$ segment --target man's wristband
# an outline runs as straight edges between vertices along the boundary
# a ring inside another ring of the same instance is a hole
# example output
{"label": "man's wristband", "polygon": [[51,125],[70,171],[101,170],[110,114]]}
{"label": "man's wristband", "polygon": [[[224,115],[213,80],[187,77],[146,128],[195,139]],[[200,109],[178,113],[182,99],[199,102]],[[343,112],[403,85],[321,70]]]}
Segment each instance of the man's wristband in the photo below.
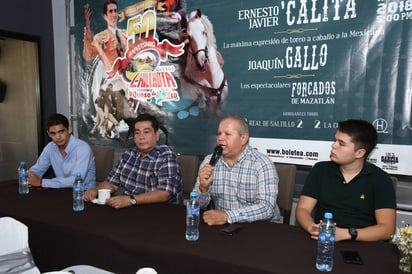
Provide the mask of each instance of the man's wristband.
{"label": "man's wristband", "polygon": [[349,228],[348,230],[351,237],[351,241],[355,241],[357,239],[358,233],[356,228]]}

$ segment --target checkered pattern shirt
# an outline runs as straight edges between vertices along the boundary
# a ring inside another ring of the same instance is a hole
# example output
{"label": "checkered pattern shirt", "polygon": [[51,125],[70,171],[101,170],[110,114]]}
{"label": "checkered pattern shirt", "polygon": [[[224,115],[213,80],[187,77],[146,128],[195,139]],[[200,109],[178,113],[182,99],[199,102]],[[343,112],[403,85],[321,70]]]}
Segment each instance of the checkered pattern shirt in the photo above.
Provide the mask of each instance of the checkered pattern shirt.
{"label": "checkered pattern shirt", "polygon": [[126,150],[121,156],[115,168],[109,174],[107,181],[112,184],[124,188],[126,194],[138,194],[158,190],[166,191],[171,194],[171,198],[169,202],[175,204],[181,204],[183,200],[182,189],[183,189],[181,175],[180,166],[177,160],[176,154],[168,147],[164,145],[157,145],[154,149],[143,158],[136,146]]}
{"label": "checkered pattern shirt", "polygon": [[[278,183],[278,176],[274,165],[268,157],[254,150],[248,145],[242,153],[237,162],[234,163],[232,167],[229,167],[222,156],[215,165],[214,172],[213,182],[206,193],[201,194],[199,188],[199,177],[197,180],[194,190],[199,193],[199,202],[202,208],[205,208],[212,199],[215,209],[225,211],[228,216],[227,223],[250,222],[261,220],[268,220],[272,221],[280,219],[280,213],[277,205]],[[210,161],[211,155],[207,155],[201,165],[201,167]]]}

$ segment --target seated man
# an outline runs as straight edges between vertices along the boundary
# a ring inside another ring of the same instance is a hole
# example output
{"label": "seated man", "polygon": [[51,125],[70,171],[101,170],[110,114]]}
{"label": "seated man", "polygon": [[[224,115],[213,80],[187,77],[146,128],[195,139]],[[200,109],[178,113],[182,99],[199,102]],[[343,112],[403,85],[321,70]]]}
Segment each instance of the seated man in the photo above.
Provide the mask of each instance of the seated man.
{"label": "seated man", "polygon": [[218,130],[217,144],[222,147],[222,158],[218,160],[214,167],[209,164],[212,155],[207,155],[201,165],[194,191],[199,193],[199,202],[201,207],[205,208],[211,201],[216,208],[203,213],[203,220],[209,225],[221,225],[227,223],[250,222],[261,220],[276,220],[280,219],[280,213],[277,205],[278,183],[278,176],[274,165],[268,157],[254,150],[248,145],[249,135],[249,131],[247,123],[243,118],[236,116],[229,116],[221,120]]}
{"label": "seated man", "polygon": [[[52,141],[48,143],[42,152],[37,161],[29,170],[29,187],[65,188],[69,188],[73,187],[73,183],[76,173],[80,172],[83,179],[85,189],[94,188],[96,183],[95,172],[95,165],[94,156],[90,147],[87,143],[71,135],[72,128],[69,124],[68,120],[63,114],[55,113],[48,117],[46,124],[47,132]],[[51,165],[56,177],[50,179],[42,178]]]}
{"label": "seated man", "polygon": [[112,193],[118,190],[119,187],[124,187],[126,195],[115,196],[106,201],[106,204],[115,208],[121,208],[136,205],[152,203],[167,202],[178,204],[182,203],[182,191],[183,187],[180,172],[180,166],[178,163],[176,154],[167,146],[157,144],[159,137],[159,126],[156,118],[148,114],[142,114],[137,117],[134,126],[134,141],[136,146],[125,151],[121,156],[115,168],[109,174],[107,181],[102,182],[96,187],[85,192],[85,201],[89,202],[96,198],[99,189],[110,189]]}
{"label": "seated man", "polygon": [[[336,241],[347,240],[372,241],[389,239],[395,233],[396,207],[396,198],[393,184],[389,175],[378,167],[366,161],[367,157],[377,144],[378,136],[375,128],[369,122],[361,120],[349,120],[339,122],[337,131],[330,155],[331,161],[316,163],[307,178],[296,209],[296,218],[300,225],[310,234],[313,239],[317,239],[318,235],[319,223],[325,212],[331,212],[336,223]],[[314,220],[311,214],[315,208]]]}

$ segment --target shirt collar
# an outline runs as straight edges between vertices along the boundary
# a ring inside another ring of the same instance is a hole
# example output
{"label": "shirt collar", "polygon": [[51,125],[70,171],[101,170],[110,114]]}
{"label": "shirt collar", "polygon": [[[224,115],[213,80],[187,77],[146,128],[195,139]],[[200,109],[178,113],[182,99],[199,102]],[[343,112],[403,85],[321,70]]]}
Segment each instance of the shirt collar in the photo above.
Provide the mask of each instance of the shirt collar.
{"label": "shirt collar", "polygon": [[114,34],[116,34],[117,29],[114,28],[110,26],[108,26],[108,29]]}
{"label": "shirt collar", "polygon": [[[74,141],[72,141],[76,138],[71,134],[70,135],[69,141],[65,149],[66,154],[68,154],[73,150],[75,145],[74,146]],[[56,150],[57,150],[58,152],[59,148],[56,143],[53,142],[54,145]]]}
{"label": "shirt collar", "polygon": [[159,145],[157,143],[156,146],[147,154],[143,157],[142,156],[142,154],[136,146],[134,147],[136,155],[140,157],[145,158],[154,159],[156,155],[157,154],[159,149]]}

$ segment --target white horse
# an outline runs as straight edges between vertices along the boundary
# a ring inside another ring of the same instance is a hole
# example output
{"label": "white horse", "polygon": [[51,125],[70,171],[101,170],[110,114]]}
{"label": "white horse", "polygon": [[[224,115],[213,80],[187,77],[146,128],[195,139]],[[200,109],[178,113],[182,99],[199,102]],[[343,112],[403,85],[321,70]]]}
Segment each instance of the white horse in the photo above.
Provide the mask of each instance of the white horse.
{"label": "white horse", "polygon": [[216,48],[216,39],[213,30],[213,26],[207,16],[203,15],[199,9],[190,13],[187,26],[188,46],[184,75],[181,80],[183,97],[193,99],[209,113],[215,115],[219,115],[221,107],[228,95],[228,85],[223,69],[222,71],[223,61],[222,57]]}

